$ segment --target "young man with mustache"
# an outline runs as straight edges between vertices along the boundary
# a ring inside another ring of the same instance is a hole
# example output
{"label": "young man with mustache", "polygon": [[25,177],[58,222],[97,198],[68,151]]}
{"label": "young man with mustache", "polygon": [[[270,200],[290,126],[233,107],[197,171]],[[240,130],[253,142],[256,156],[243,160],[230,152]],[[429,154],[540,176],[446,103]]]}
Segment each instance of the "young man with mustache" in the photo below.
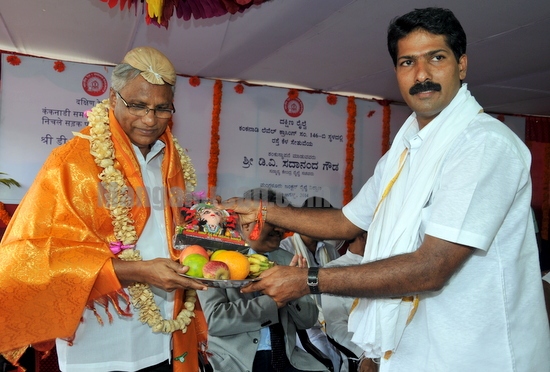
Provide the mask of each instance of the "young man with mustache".
{"label": "young man with mustache", "polygon": [[275,204],[261,205],[253,201],[235,198],[222,203],[223,208],[236,210],[245,223],[259,217],[258,210],[262,206],[262,219],[272,224],[321,239],[353,239],[364,230],[368,232],[362,264],[348,267],[311,269],[279,266],[263,273],[261,280],[245,288],[243,292],[262,291],[281,303],[310,293],[324,293],[361,298],[350,314],[349,330],[355,332],[352,341],[362,347],[367,358],[380,358],[380,371],[548,371],[550,363],[550,334],[544,303],[535,233],[531,211],[530,153],[520,139],[502,123],[485,113],[462,82],[467,73],[466,36],[462,27],[451,11],[437,7],[415,10],[393,20],[388,28],[388,48],[394,63],[397,80],[402,96],[413,112],[396,135],[391,148],[380,160],[372,176],[352,201],[341,210],[282,207]]}

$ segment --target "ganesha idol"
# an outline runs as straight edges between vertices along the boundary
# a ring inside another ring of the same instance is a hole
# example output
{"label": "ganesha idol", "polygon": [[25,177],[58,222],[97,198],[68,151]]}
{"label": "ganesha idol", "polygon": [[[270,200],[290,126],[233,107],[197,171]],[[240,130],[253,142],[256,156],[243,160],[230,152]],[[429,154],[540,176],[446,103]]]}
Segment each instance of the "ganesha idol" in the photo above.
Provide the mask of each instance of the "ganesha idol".
{"label": "ganesha idol", "polygon": [[238,250],[244,247],[245,243],[236,229],[238,218],[236,214],[231,211],[221,209],[212,203],[208,202],[202,202],[189,206],[185,206],[181,208],[179,221],[176,225],[176,232],[174,244],[176,249],[182,249],[189,245],[197,244],[213,250],[222,249],[234,249]]}

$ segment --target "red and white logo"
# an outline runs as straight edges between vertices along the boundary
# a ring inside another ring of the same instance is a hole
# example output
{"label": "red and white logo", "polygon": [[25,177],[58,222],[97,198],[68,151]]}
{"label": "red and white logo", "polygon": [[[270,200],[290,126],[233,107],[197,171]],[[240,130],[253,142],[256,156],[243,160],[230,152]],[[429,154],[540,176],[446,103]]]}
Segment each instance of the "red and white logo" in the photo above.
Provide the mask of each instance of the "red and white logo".
{"label": "red and white logo", "polygon": [[108,85],[107,79],[101,74],[96,72],[91,72],[84,76],[82,82],[82,86],[85,92],[92,96],[101,96],[106,92]]}
{"label": "red and white logo", "polygon": [[284,107],[285,112],[291,117],[299,117],[303,112],[304,107],[303,103],[298,97],[294,98],[288,98],[285,100]]}

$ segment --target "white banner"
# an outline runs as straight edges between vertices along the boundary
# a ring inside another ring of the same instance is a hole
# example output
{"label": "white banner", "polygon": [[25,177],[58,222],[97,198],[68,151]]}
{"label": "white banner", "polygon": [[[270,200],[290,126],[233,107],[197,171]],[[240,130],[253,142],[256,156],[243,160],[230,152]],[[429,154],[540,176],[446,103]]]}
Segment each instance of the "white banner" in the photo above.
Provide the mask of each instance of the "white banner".
{"label": "white banner", "polygon": [[224,83],[220,131],[220,160],[218,170],[218,193],[224,197],[240,195],[247,189],[254,187],[266,187],[282,193],[295,205],[300,205],[309,196],[323,196],[337,207],[342,204],[343,175],[345,168],[346,122],[346,99],[340,99],[335,106],[328,105],[325,94],[310,94],[302,92],[295,98],[289,98],[287,89],[267,87],[245,87],[243,94],[237,94],[234,89],[235,83]]}
{"label": "white banner", "polygon": [[[309,196],[323,196],[337,207],[341,207],[346,163],[347,97],[338,97],[336,105],[328,104],[326,94],[299,93],[298,97],[289,98],[289,89],[260,86],[245,86],[241,95],[235,91],[236,82],[223,82],[221,105],[217,195],[223,198],[242,195],[248,188],[269,187],[284,194],[295,205],[300,205]],[[6,62],[6,55],[2,55],[2,83],[0,113],[0,171],[21,183],[21,188],[0,187],[0,201],[10,204],[18,204],[51,150],[73,137],[72,132],[81,130],[87,123],[83,113],[108,96],[111,67],[64,62],[65,68],[62,72],[54,71],[54,60],[20,56],[21,64],[14,66]],[[175,98],[174,133],[182,146],[187,149],[197,171],[198,181],[197,191],[207,191],[214,89],[214,80],[200,79],[200,86],[192,87],[188,78],[178,76]],[[361,144],[367,137],[370,142],[379,143],[382,107],[375,102],[357,99],[357,143]],[[370,173],[362,168],[365,159],[379,159],[380,147],[356,145],[355,173]],[[354,184],[362,185],[366,180],[354,179]],[[370,162],[368,168],[374,168],[374,162]]]}
{"label": "white banner", "polygon": [[19,56],[21,63],[15,66],[6,61],[6,55],[2,54],[2,86],[0,112],[0,172],[7,173],[7,177],[17,180],[23,187],[0,187],[0,200],[5,203],[18,203],[33,181],[38,171],[53,148],[62,144],[73,137],[72,132],[81,130],[87,123],[83,112],[90,109],[98,102],[108,97],[108,83],[112,69],[107,67],[83,64],[64,62],[65,70],[61,72],[54,71],[54,60]]}

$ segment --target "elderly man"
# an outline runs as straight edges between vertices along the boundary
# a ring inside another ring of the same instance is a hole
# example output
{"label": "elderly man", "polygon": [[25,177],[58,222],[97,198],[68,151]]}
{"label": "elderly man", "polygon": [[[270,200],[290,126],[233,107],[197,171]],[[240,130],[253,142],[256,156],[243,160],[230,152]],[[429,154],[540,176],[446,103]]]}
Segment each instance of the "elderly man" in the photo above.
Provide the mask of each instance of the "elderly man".
{"label": "elderly man", "polygon": [[[140,47],[130,51],[112,72],[110,97],[94,107],[88,117],[89,125],[64,145],[53,151],[18,208],[5,234],[0,251],[0,330],[0,351],[14,361],[29,344],[41,349],[51,348],[56,338],[60,369],[65,372],[78,371],[172,371],[197,371],[199,350],[206,340],[206,327],[195,290],[205,288],[202,284],[182,276],[188,269],[175,262],[178,252],[171,246],[178,200],[184,196],[187,184],[195,182],[193,165],[170,133],[176,74],[171,62],[159,51],[148,47]],[[161,189],[163,198],[157,198]]]}

